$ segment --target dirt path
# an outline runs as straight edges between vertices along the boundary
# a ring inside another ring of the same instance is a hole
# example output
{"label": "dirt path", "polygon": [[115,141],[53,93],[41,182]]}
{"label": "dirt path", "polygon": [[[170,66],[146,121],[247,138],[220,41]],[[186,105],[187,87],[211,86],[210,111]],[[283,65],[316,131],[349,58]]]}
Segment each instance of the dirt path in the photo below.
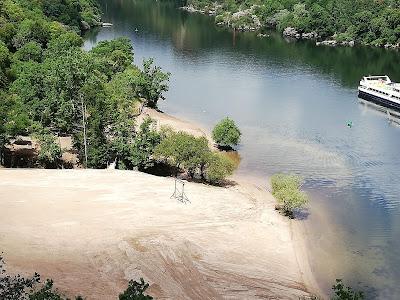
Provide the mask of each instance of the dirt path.
{"label": "dirt path", "polygon": [[0,169],[0,251],[3,251],[10,271],[30,274],[37,271],[45,277],[53,277],[58,288],[70,295],[80,294],[92,299],[114,299],[127,285],[128,280],[143,277],[152,284],[148,292],[159,299],[296,299],[307,294],[292,239],[289,221],[274,212],[272,196],[256,186],[244,184],[226,188],[220,188],[187,182],[186,191],[191,203],[183,204],[169,197],[173,191],[173,179],[159,177],[131,171],[101,170],[42,170]]}

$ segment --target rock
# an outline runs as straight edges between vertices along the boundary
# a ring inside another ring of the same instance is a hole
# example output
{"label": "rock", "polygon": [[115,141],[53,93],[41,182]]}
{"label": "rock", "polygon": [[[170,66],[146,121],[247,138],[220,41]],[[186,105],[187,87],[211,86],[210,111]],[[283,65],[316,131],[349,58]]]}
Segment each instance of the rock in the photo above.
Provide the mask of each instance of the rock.
{"label": "rock", "polygon": [[85,31],[90,30],[91,27],[90,26],[87,22],[82,20],[81,23],[81,28]]}
{"label": "rock", "polygon": [[302,36],[303,39],[307,39],[309,40],[316,39],[318,38],[318,34],[315,32],[311,32],[307,33],[303,33]]}
{"label": "rock", "polygon": [[200,11],[196,9],[191,5],[187,6],[181,7],[181,9],[191,13],[198,12]]}
{"label": "rock", "polygon": [[347,44],[351,47],[354,47],[355,45],[355,41],[351,41]]}
{"label": "rock", "polygon": [[326,41],[316,42],[317,47],[318,46],[322,46],[320,45],[326,46],[330,46],[332,47],[337,46],[337,41],[333,40],[324,40]]}
{"label": "rock", "polygon": [[299,35],[298,31],[294,28],[292,27],[288,27],[283,31],[283,35],[287,37],[291,37],[296,38],[297,35]]}
{"label": "rock", "polygon": [[386,49],[400,49],[400,43],[396,44],[391,44],[387,43],[389,44],[385,44],[384,47]]}

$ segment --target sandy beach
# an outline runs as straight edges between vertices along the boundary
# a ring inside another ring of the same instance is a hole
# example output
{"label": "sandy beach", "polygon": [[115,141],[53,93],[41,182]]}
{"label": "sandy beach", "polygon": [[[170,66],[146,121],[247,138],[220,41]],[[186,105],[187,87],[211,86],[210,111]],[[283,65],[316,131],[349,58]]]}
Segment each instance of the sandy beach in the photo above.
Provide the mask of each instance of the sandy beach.
{"label": "sandy beach", "polygon": [[[128,280],[142,277],[150,283],[149,293],[157,299],[298,299],[318,290],[310,269],[301,224],[283,217],[274,210],[275,199],[265,188],[245,178],[232,177],[234,184],[226,187],[214,187],[202,184],[186,182],[185,190],[191,203],[184,204],[170,197],[174,190],[174,179],[155,176],[134,171],[100,170],[0,169],[0,250],[4,252],[8,270],[28,275],[38,271],[42,276],[54,279],[56,286],[68,296],[82,295],[90,299],[114,299],[126,288]],[[193,124],[147,108],[144,113],[157,120],[158,126],[168,125],[177,130],[184,130],[196,135],[210,136],[205,131]]]}

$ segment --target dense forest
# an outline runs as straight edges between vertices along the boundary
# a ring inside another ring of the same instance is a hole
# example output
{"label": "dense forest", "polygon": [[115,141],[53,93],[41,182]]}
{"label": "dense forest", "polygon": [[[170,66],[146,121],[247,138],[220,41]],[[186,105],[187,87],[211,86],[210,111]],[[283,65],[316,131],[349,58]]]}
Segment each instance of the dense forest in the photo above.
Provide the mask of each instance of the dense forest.
{"label": "dense forest", "polygon": [[155,108],[159,100],[164,98],[163,93],[168,90],[169,73],[163,72],[160,67],[155,66],[152,59],[145,60],[140,68],[133,64],[134,53],[131,41],[125,38],[101,42],[88,52],[83,49],[82,32],[89,27],[100,24],[99,9],[93,0],[6,0],[1,2],[0,11],[0,162],[5,163],[6,151],[30,139],[38,145],[33,164],[8,162],[8,166],[27,166],[51,168],[69,167],[62,158],[63,151],[59,137],[69,137],[72,141],[74,154],[77,158],[79,166],[91,168],[104,168],[114,161],[118,169],[147,169],[159,162],[173,169],[187,171],[192,178],[197,172],[201,178],[216,182],[233,171],[233,165],[222,156],[211,151],[206,140],[189,135],[176,134],[170,130],[161,131],[156,128],[153,120],[147,119],[140,124],[136,124],[136,117],[144,106]]}
{"label": "dense forest", "polygon": [[[121,158],[121,164],[128,163],[126,151],[135,136],[133,126],[136,103],[143,97],[147,104],[153,106],[167,88],[168,74],[153,66],[152,60],[145,61],[143,71],[133,65],[133,51],[130,40],[124,38],[100,43],[88,53],[82,49],[83,41],[80,35],[85,23],[93,25],[99,21],[97,5],[93,2],[86,0],[33,1],[23,0],[7,0],[1,3],[0,30],[0,111],[1,115],[0,134],[0,149],[12,139],[18,136],[33,136],[40,144],[39,163],[46,167],[57,167],[61,152],[60,146],[56,143],[55,136],[66,135],[73,136],[74,145],[79,153],[80,161],[88,167],[103,168],[112,159]],[[84,158],[84,140],[85,136],[87,147],[87,162]]]}
{"label": "dense forest", "polygon": [[214,0],[187,0],[186,6],[192,9],[216,15],[216,23],[243,30],[263,30],[269,28],[275,28],[283,33],[286,28],[293,28],[297,38],[313,38],[323,40],[335,40],[339,42],[348,42],[352,41],[359,44],[378,46],[397,47],[400,42],[400,2],[396,0],[320,0],[316,1],[306,0]]}

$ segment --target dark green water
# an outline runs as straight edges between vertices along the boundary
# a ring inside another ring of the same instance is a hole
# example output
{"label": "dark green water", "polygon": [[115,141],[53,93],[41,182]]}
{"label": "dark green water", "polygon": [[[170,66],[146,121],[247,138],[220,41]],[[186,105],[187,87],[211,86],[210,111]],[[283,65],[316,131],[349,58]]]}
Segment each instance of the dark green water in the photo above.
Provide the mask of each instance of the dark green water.
{"label": "dark green water", "polygon": [[[311,42],[290,43],[272,32],[269,38],[259,39],[252,33],[235,33],[215,26],[211,18],[195,14],[191,15],[177,9],[177,3],[146,0],[103,0],[104,20],[113,23],[113,27],[94,30],[87,35],[85,47],[89,48],[98,41],[123,36],[129,37],[134,45],[136,62],[140,64],[144,57],[154,57],[158,64],[172,73],[171,83],[167,98],[160,106],[165,112],[197,122],[210,129],[221,118],[228,115],[236,120],[243,132],[242,144],[239,149],[242,160],[238,173],[267,181],[268,176],[276,172],[294,172],[306,177],[305,187],[312,197],[309,213],[304,218],[309,240],[312,268],[321,286],[327,291],[335,278],[342,278],[369,291],[371,298],[388,299],[400,299],[400,127],[388,121],[385,114],[360,103],[357,98],[357,84],[364,74],[386,74],[396,81],[400,81],[400,53],[371,48],[335,48],[317,47]],[[351,128],[345,126],[349,120],[355,125]]]}

